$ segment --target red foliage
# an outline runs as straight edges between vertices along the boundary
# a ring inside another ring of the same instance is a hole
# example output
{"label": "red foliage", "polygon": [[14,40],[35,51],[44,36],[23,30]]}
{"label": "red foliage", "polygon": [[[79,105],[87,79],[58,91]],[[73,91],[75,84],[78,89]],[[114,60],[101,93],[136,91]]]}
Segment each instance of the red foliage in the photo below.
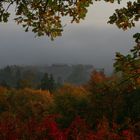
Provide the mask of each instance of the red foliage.
{"label": "red foliage", "polygon": [[51,115],[46,117],[41,121],[36,120],[32,118],[26,122],[21,122],[20,120],[13,116],[7,116],[0,120],[0,139],[3,140],[20,140],[24,139],[37,140],[106,140],[104,139],[111,140],[135,140],[135,138],[134,133],[130,130],[123,130],[122,132],[116,133],[119,126],[115,124],[114,124],[112,128],[110,128],[108,123],[107,120],[103,120],[97,127],[97,131],[94,131],[89,127],[84,119],[81,119],[78,115],[68,128],[64,129],[60,129],[58,125],[55,120],[55,115]]}

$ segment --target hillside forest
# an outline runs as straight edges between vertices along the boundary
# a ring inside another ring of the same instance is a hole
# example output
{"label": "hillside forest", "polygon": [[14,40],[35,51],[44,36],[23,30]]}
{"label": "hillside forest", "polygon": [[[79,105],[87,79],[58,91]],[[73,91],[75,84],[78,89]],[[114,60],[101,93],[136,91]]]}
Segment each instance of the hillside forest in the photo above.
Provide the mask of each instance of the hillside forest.
{"label": "hillside forest", "polygon": [[[56,83],[52,75],[45,73],[44,74],[41,80],[39,88],[32,86],[27,79],[27,81],[17,81],[19,86],[15,87],[11,85],[11,86],[1,81],[0,92],[0,139],[9,140],[51,140],[105,140],[103,139],[112,140],[138,140],[140,137],[139,133],[140,131],[140,126],[139,122],[140,114],[140,85],[139,78],[135,79],[135,77],[132,78],[132,80],[126,80],[126,73],[119,73],[111,76],[107,76],[101,71],[92,70],[88,81],[84,83],[79,85],[67,83],[60,84],[56,86]],[[30,79],[30,73],[28,78]]]}

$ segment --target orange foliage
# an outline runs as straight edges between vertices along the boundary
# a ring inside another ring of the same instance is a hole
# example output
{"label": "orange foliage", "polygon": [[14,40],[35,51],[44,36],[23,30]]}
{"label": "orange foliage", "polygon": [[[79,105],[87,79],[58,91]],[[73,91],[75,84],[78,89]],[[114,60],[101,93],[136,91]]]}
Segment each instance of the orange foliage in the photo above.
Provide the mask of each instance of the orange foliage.
{"label": "orange foliage", "polygon": [[5,93],[9,90],[7,88],[0,86],[0,95],[1,93]]}
{"label": "orange foliage", "polygon": [[95,83],[101,83],[105,81],[107,77],[105,75],[103,72],[93,71],[91,75],[91,77],[90,81],[94,82]]}

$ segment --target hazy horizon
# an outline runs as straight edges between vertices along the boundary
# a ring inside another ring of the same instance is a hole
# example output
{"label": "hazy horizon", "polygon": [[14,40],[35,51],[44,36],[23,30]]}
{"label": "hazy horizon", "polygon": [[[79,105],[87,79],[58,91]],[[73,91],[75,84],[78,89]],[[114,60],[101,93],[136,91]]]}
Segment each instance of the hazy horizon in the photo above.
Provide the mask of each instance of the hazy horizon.
{"label": "hazy horizon", "polygon": [[116,4],[111,4],[103,2],[95,2],[89,9],[86,19],[79,24],[72,24],[68,23],[68,19],[64,19],[63,23],[67,25],[64,30],[62,37],[57,37],[54,41],[50,41],[47,37],[35,38],[33,33],[25,33],[24,29],[14,23],[14,21],[11,21],[6,24],[0,22],[0,43],[1,41],[0,50],[0,67],[3,67],[7,65],[42,65],[59,63],[70,64],[91,64],[98,68],[105,68],[106,72],[109,73],[114,69],[112,67],[115,55],[115,52],[127,53],[134,45],[132,35],[137,32],[140,25],[138,23],[136,27],[124,32],[124,31],[120,30],[114,25],[107,24],[108,19],[116,8],[124,6],[126,2],[124,2],[120,5]]}

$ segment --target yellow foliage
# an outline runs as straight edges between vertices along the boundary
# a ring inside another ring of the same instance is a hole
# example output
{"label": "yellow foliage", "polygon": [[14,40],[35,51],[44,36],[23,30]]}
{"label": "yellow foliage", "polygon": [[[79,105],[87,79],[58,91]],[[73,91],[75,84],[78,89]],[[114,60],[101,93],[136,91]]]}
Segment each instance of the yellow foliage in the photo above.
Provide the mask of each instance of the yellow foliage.
{"label": "yellow foliage", "polygon": [[64,86],[57,90],[57,94],[61,95],[66,94],[70,94],[76,98],[78,99],[81,98],[86,98],[84,97],[88,96],[88,92],[86,91],[84,87],[80,86],[77,86],[69,84],[64,84]]}
{"label": "yellow foliage", "polygon": [[49,113],[52,107],[54,102],[53,100],[53,96],[47,91],[36,90],[30,89],[29,88],[17,90],[16,89],[12,89],[6,90],[8,89],[2,88],[0,86],[0,114],[2,114],[4,112],[8,112],[12,114],[17,114],[18,116],[19,117],[23,119],[27,119],[28,117],[33,116],[37,118],[40,118],[44,116]]}
{"label": "yellow foliage", "polygon": [[36,90],[28,88],[23,89],[25,90],[20,90],[26,93],[24,94],[31,94],[31,96],[36,95],[37,95],[41,96],[43,100],[47,101],[48,103],[52,103],[53,101],[53,96],[49,91],[45,90]]}

